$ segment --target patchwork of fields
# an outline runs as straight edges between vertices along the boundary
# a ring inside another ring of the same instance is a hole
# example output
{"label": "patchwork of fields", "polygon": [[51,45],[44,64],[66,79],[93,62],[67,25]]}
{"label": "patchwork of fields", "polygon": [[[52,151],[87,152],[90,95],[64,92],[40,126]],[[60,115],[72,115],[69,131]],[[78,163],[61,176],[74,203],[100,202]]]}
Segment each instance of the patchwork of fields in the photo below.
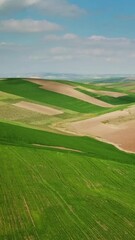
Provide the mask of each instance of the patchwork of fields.
{"label": "patchwork of fields", "polygon": [[76,122],[70,123],[67,127],[72,131],[82,134],[95,137],[110,142],[118,147],[128,151],[135,152],[135,105],[127,108],[123,110],[119,110],[109,113],[103,114],[103,115],[84,120]]}
{"label": "patchwork of fields", "polygon": [[[105,83],[86,83],[51,81],[49,87],[42,89],[40,84],[34,83],[24,79],[8,79],[0,81],[0,200],[0,240],[70,240],[110,240],[114,239],[121,240],[131,240],[135,239],[135,154],[125,152],[125,150],[129,150],[135,153],[135,130],[134,132],[135,120],[135,81],[130,81],[121,83],[112,81]],[[90,99],[94,99],[106,103],[107,105],[102,106],[86,101],[82,98],[78,99],[75,95],[71,96],[68,89],[64,96],[64,91],[52,89],[52,85],[56,87],[65,85],[70,87],[81,96],[90,96]],[[102,138],[111,142],[122,148],[123,152],[111,144],[103,143]],[[114,131],[119,137],[119,143],[114,142],[109,138],[114,138]],[[95,139],[100,136],[100,141]],[[49,86],[49,80],[46,84]],[[80,95],[79,92],[85,94]],[[124,140],[125,146],[122,144]]]}

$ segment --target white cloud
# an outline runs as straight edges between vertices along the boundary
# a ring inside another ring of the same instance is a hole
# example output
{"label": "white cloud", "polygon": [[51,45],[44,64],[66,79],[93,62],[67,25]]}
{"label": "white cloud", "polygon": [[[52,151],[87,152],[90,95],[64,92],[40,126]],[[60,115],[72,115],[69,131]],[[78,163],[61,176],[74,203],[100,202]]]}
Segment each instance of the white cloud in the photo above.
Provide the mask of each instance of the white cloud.
{"label": "white cloud", "polygon": [[63,36],[63,39],[68,40],[75,40],[79,37],[77,35],[70,33],[66,34]]}
{"label": "white cloud", "polygon": [[37,4],[42,1],[40,0],[25,0],[21,1],[15,0],[0,0],[0,9],[3,10],[8,10],[8,9],[12,10],[13,8],[17,9],[20,8],[20,9],[25,7],[29,7]]}
{"label": "white cloud", "polygon": [[38,9],[42,10],[46,15],[51,14],[63,16],[72,17],[80,15],[85,13],[85,10],[80,8],[79,6],[75,4],[71,4],[68,0],[22,0],[0,0],[0,11],[9,11],[13,10],[26,8],[33,7],[37,10]]}
{"label": "white cloud", "polygon": [[66,40],[73,43],[73,40],[77,42],[77,43],[81,43],[90,45],[91,44],[98,45],[105,44],[105,43],[109,45],[109,44],[113,44],[117,45],[118,44],[125,45],[132,44],[130,43],[135,41],[127,38],[122,37],[116,38],[106,37],[104,36],[94,35],[87,37],[80,37],[80,36],[73,33],[67,33],[63,35],[59,35],[53,34],[45,35],[44,40],[48,41],[52,41],[52,42],[57,40],[58,41],[64,41]]}
{"label": "white cloud", "polygon": [[45,41],[57,41],[61,40],[61,36],[53,34],[48,34],[50,35],[46,35],[44,38]]}
{"label": "white cloud", "polygon": [[63,35],[54,34],[50,35],[45,35],[44,40],[50,44],[54,45],[59,44],[60,46],[73,47],[74,49],[79,48],[77,49],[81,49],[81,47],[86,49],[86,51],[90,49],[104,49],[107,51],[111,51],[111,48],[113,51],[117,50],[119,51],[125,49],[135,46],[135,42],[134,38],[133,40],[126,38],[122,37],[116,38],[107,37],[103,36],[94,35],[87,37],[81,37],[78,35],[71,33],[67,33]]}
{"label": "white cloud", "polygon": [[68,16],[73,17],[78,15],[83,14],[86,12],[78,6],[74,4],[69,3],[67,0],[47,0],[45,1],[43,0],[39,2],[39,6],[45,13],[56,14],[64,16]]}
{"label": "white cloud", "polygon": [[[15,66],[13,66],[16,71],[18,68],[23,63],[27,62],[27,66],[25,65],[27,69],[30,65],[34,72],[36,68],[42,71],[45,66],[46,71],[61,71],[66,72],[101,73],[105,73],[130,72],[134,72],[135,58],[135,40],[126,38],[112,38],[103,36],[103,37],[94,36],[84,37],[76,36],[72,38],[67,40],[64,36],[70,36],[70,32],[65,34],[47,35],[45,36],[53,39],[50,41],[40,41],[39,44],[32,43],[31,45],[24,44],[17,47],[16,44],[8,46],[8,43],[4,42],[0,44],[1,67],[7,66],[8,61],[9,65],[13,62]],[[4,65],[3,59],[5,59],[5,63]]]}
{"label": "white cloud", "polygon": [[120,41],[124,42],[122,41],[126,42],[130,40],[124,37],[118,37],[120,38],[114,37],[107,37],[99,35],[93,35],[89,37],[88,36],[88,40],[95,41]]}
{"label": "white cloud", "polygon": [[103,59],[103,61],[109,62],[113,62],[115,63],[119,61],[123,62],[124,61],[128,58],[133,58],[135,50],[135,40],[128,39],[123,37],[119,38],[111,38],[103,36],[95,36],[97,35],[86,37],[80,37],[76,35],[68,33],[67,34],[61,35],[46,35],[45,37],[45,41],[48,41],[51,56],[57,56],[59,59],[63,57],[63,58],[67,56],[72,56],[72,59],[77,59],[77,60],[82,58],[86,60],[95,59]]}
{"label": "white cloud", "polygon": [[50,49],[50,53],[54,55],[57,54],[66,54],[68,49],[65,47],[55,47]]}
{"label": "white cloud", "polygon": [[71,33],[67,33],[63,35],[58,35],[52,34],[46,35],[44,38],[45,41],[63,41],[67,40],[65,41],[79,40],[79,39],[78,35]]}
{"label": "white cloud", "polygon": [[107,40],[109,39],[103,36],[95,35],[88,37],[89,40],[96,41],[102,41]]}
{"label": "white cloud", "polygon": [[5,42],[0,42],[0,46],[7,46],[7,43]]}
{"label": "white cloud", "polygon": [[0,21],[0,31],[11,32],[31,32],[29,33],[36,32],[44,32],[61,30],[61,26],[57,24],[44,20],[40,21],[38,20],[26,19],[22,20],[8,19],[10,20],[6,20]]}
{"label": "white cloud", "polygon": [[56,55],[52,57],[52,61],[63,61],[72,60],[73,58],[73,56],[71,55],[64,55],[66,56],[60,55]]}

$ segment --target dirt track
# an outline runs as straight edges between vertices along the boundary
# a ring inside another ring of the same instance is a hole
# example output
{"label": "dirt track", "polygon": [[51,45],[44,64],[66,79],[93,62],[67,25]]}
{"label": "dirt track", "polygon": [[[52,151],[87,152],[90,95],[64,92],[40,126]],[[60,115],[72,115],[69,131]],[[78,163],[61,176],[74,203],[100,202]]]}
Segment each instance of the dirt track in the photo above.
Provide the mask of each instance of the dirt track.
{"label": "dirt track", "polygon": [[107,108],[113,107],[114,106],[103,101],[97,99],[93,97],[87,95],[78,91],[79,90],[74,89],[74,87],[66,84],[56,82],[49,80],[50,81],[46,80],[32,79],[28,79],[28,81],[29,81],[36,84],[40,85],[42,89],[46,89],[47,90],[56,92],[62,94],[79,99],[80,100],[93,104],[99,106]]}
{"label": "dirt track", "polygon": [[118,111],[110,113],[105,114],[97,117],[77,122],[75,122],[68,124],[67,129],[81,135],[86,135],[95,137],[100,139],[101,140],[105,140],[106,142],[110,142],[115,145],[115,144],[119,147],[127,151],[135,152],[135,106],[130,108],[129,108],[122,111]]}
{"label": "dirt track", "polygon": [[64,150],[68,150],[69,151],[82,153],[82,151],[74,149],[62,147],[63,146],[59,147],[61,146],[55,146],[45,145],[37,144],[33,144],[33,146],[41,147],[55,149]]}
{"label": "dirt track", "polygon": [[20,101],[22,102],[19,102],[13,105],[15,106],[29,110],[40,113],[47,115],[53,116],[54,115],[62,114],[63,112],[54,108],[49,107],[40,105],[38,104],[36,104],[24,101]]}

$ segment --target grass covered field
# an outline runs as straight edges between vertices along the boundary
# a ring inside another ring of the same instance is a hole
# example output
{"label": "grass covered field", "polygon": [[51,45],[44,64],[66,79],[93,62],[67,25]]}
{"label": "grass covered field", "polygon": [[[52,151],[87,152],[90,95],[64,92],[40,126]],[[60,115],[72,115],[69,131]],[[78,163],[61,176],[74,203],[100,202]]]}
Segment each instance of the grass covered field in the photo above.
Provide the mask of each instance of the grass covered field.
{"label": "grass covered field", "polygon": [[19,79],[7,79],[9,80],[0,81],[0,90],[8,93],[23,97],[26,99],[35,101],[39,102],[43,104],[48,104],[53,105],[58,107],[63,108],[82,113],[93,113],[100,112],[104,111],[104,108],[85,102],[78,99],[61,94],[56,93],[54,92],[39,88],[37,85],[27,81]]}
{"label": "grass covered field", "polygon": [[0,138],[0,142],[6,144],[4,143],[11,144],[28,145],[37,144],[42,145],[63,147],[71,149],[79,150],[80,151],[84,154],[103,159],[108,160],[131,164],[135,164],[135,155],[133,154],[128,154],[117,149],[113,146],[109,144],[104,143],[88,137],[70,136],[43,131],[38,130],[10,124],[9,123],[1,122],[0,125],[0,131],[1,133]]}
{"label": "grass covered field", "polygon": [[99,94],[88,92],[87,90],[77,89],[81,92],[86,94],[90,96],[92,96],[100,100],[104,101],[108,103],[110,103],[114,105],[119,105],[128,104],[135,103],[135,94],[132,93],[131,95],[131,93],[127,95],[119,97],[103,96]]}
{"label": "grass covered field", "polygon": [[[54,128],[47,129],[49,122],[56,123],[60,121],[74,121],[77,119],[89,118],[104,113],[103,109],[97,106],[91,105],[73,98],[41,89],[36,85],[19,79],[0,81],[0,115],[0,240],[131,240],[135,239],[135,154],[127,153],[118,149],[112,145],[99,141],[90,137],[73,135],[65,133],[56,133]],[[51,105],[63,110],[63,114],[57,117],[53,116],[47,117],[41,114],[23,109],[17,109],[13,104],[22,100],[25,100]],[[110,110],[105,111],[112,111],[131,104],[126,100]],[[44,122],[45,128],[38,130],[38,123]]]}
{"label": "grass covered field", "polygon": [[63,152],[57,150],[53,151],[32,147],[16,146],[1,144],[0,149],[1,162],[0,160],[1,177],[0,182],[2,183],[1,190],[1,211],[0,218],[1,226],[0,235],[1,239],[49,239],[104,239],[134,239],[135,235],[135,206],[134,202],[135,194],[134,187],[135,166],[131,164],[125,164],[117,162],[100,159],[95,150],[95,156],[88,156],[77,153]]}

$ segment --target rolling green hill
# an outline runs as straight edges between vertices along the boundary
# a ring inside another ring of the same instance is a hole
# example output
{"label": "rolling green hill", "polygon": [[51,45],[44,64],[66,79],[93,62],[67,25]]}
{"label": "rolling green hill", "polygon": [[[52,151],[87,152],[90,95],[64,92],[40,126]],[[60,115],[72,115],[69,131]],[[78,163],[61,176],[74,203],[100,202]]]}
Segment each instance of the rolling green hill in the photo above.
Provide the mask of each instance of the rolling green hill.
{"label": "rolling green hill", "polygon": [[49,132],[37,130],[35,129],[27,128],[2,122],[0,124],[0,142],[2,143],[22,145],[28,145],[37,144],[51,146],[55,146],[69,148],[81,151],[83,153],[96,158],[114,161],[131,164],[135,164],[135,155],[133,154],[128,154],[117,149],[113,146],[112,145],[101,142],[98,141],[92,138],[87,137],[71,136]]}
{"label": "rolling green hill", "polygon": [[[99,143],[87,138],[81,139],[74,138],[71,145],[71,140],[64,137],[62,142],[62,136],[49,136],[50,133],[38,133],[31,135],[33,130],[27,129],[23,129],[19,130],[17,126],[10,126],[10,133],[8,125],[6,130],[2,124],[1,126],[3,130],[0,148],[0,154],[1,158],[0,162],[1,176],[0,182],[2,183],[0,199],[1,203],[1,222],[0,239],[49,239],[47,240],[58,239],[109,239],[134,239],[135,233],[135,207],[134,200],[135,196],[134,185],[135,168],[134,163],[135,159],[134,155],[129,155],[121,152],[107,144],[100,145]],[[68,147],[77,148],[84,151],[84,154],[80,153],[72,153],[68,151],[55,150],[51,151],[47,149],[26,145],[36,141],[43,144],[60,145]],[[98,148],[102,148],[103,155],[98,152]],[[13,129],[12,138],[10,134]],[[10,146],[7,142],[5,141],[10,141]],[[126,160],[127,164],[123,164]],[[18,136],[15,140],[15,135]],[[38,138],[43,140],[37,140]],[[83,140],[85,144],[82,144]]]}
{"label": "rolling green hill", "polygon": [[39,102],[43,104],[48,104],[59,107],[63,108],[82,113],[92,113],[101,112],[105,110],[104,108],[85,102],[72,97],[67,96],[62,94],[59,94],[54,92],[39,88],[39,86],[33,83],[26,81],[22,79],[6,79],[8,80],[0,81],[0,90],[5,92],[9,93],[26,98],[26,99],[35,101]]}
{"label": "rolling green hill", "polygon": [[90,92],[89,92],[86,90],[76,88],[78,89],[76,90],[80,90],[79,91],[88,95],[96,98],[105,102],[115,105],[119,105],[130,104],[135,103],[135,94],[131,94],[131,93],[127,95],[119,97],[115,98],[117,97],[105,96],[98,94]]}
{"label": "rolling green hill", "polygon": [[[82,119],[92,115],[82,113],[93,113],[97,115],[102,113],[103,109],[99,107],[66,96],[41,89],[35,84],[30,83],[21,79],[10,79],[8,80],[0,81],[0,91],[7,92],[1,95],[0,129],[0,240],[114,240],[131,240],[135,239],[135,154],[127,153],[118,149],[112,145],[101,142],[89,137],[54,133],[52,127],[52,132],[36,129],[31,125],[25,123],[26,127],[22,123],[22,119],[27,117],[31,118],[31,122],[36,120],[46,121],[46,118],[54,122],[58,120],[54,116],[48,117],[33,112],[29,112],[19,109],[17,112],[12,103],[20,101],[23,99],[44,104],[48,104],[59,108],[72,110],[79,113],[67,112],[62,115],[61,120],[71,121],[72,115]],[[122,105],[130,103],[126,98]],[[9,110],[9,115],[4,112]],[[18,117],[14,117],[15,113]],[[14,95],[5,94],[9,93]]]}

